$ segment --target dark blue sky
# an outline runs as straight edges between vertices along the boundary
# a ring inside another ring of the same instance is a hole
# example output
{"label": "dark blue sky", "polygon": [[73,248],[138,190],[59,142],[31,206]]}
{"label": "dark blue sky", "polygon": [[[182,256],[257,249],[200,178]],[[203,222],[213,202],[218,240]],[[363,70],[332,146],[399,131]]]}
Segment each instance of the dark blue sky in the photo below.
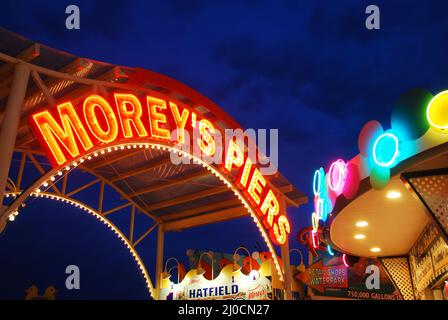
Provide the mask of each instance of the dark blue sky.
{"label": "dark blue sky", "polygon": [[[310,196],[312,171],[338,157],[349,159],[357,153],[357,136],[364,123],[372,119],[378,120],[388,129],[391,110],[398,96],[408,89],[419,86],[435,92],[448,88],[448,18],[448,3],[441,1],[245,1],[38,1],[2,1],[0,25],[44,44],[81,56],[121,65],[142,67],[168,75],[189,85],[216,102],[245,128],[278,128],[281,142],[279,151],[280,171],[299,188]],[[80,217],[78,212],[60,205],[36,202],[24,210],[24,214],[0,238],[0,297],[23,298],[23,292],[33,281],[41,288],[53,283],[60,289],[59,296],[67,298],[146,298],[143,282],[132,260],[119,241],[93,219]],[[190,248],[230,251],[240,243],[252,248],[260,239],[251,223],[248,219],[166,236],[166,256],[184,257],[185,249]],[[82,275],[82,288],[78,293],[64,290],[64,268],[68,263],[79,264]],[[302,226],[309,224],[310,205],[287,212],[293,223],[291,247],[297,246],[295,236]],[[381,10],[381,30],[369,31],[364,27],[365,9],[368,4],[378,4]],[[81,31],[65,30],[65,6],[76,3],[81,8]],[[154,259],[149,245],[144,254],[146,260]],[[229,230],[235,233],[233,239],[228,239]]]}

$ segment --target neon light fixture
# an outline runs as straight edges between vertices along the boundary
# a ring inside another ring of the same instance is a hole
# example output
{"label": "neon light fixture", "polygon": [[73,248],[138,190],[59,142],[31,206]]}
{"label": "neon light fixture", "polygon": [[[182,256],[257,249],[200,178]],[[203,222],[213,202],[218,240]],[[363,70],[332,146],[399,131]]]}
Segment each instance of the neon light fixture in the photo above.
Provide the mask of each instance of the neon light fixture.
{"label": "neon light fixture", "polygon": [[328,174],[329,179],[328,180],[328,184],[329,188],[337,194],[341,194],[344,188],[345,183],[347,174],[346,165],[346,164],[342,159],[338,159],[331,164]]}
{"label": "neon light fixture", "polygon": [[394,134],[390,133],[384,133],[378,137],[375,141],[373,148],[373,157],[374,161],[378,166],[387,168],[392,166],[395,162],[398,156],[399,152],[399,140]]}
{"label": "neon light fixture", "polygon": [[317,231],[319,227],[319,220],[320,220],[318,216],[319,215],[314,212],[313,211],[311,219],[312,221],[313,232],[317,232]]}
{"label": "neon light fixture", "polygon": [[313,179],[313,189],[314,195],[318,195],[320,194],[321,186],[321,179],[322,181],[321,173],[320,169],[315,171]]}
{"label": "neon light fixture", "polygon": [[318,248],[319,244],[319,239],[317,231],[314,231],[313,229],[312,234],[312,240],[313,246],[316,250]]}
{"label": "neon light fixture", "polygon": [[322,220],[326,220],[326,217],[327,215],[324,208],[324,199],[319,199],[317,200],[316,201],[316,214],[318,218],[318,219]]}
{"label": "neon light fixture", "polygon": [[349,263],[348,265],[346,254],[343,254],[342,258],[343,264],[347,267],[349,267]]}
{"label": "neon light fixture", "polygon": [[327,245],[327,253],[332,256],[334,256],[334,253],[330,245]]}
{"label": "neon light fixture", "polygon": [[426,112],[426,116],[429,123],[432,127],[442,130],[448,129],[448,90],[439,93],[431,99],[427,107]]}

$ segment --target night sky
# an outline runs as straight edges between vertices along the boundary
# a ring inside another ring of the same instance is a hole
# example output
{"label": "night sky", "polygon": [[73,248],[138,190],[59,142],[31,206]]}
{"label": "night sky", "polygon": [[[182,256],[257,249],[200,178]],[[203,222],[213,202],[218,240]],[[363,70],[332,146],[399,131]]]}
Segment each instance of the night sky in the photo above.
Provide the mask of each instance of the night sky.
{"label": "night sky", "polygon": [[[350,159],[357,154],[357,136],[364,123],[372,119],[379,120],[388,129],[391,110],[400,94],[413,87],[424,87],[435,93],[448,87],[448,3],[444,1],[258,1],[254,0],[236,1],[36,1],[1,1],[0,25],[40,43],[80,56],[119,65],[141,67],[165,74],[190,86],[211,99],[231,115],[245,128],[278,128],[280,141],[279,164],[281,173],[310,197],[313,169],[326,165],[336,158]],[[131,256],[118,239],[94,219],[64,205],[41,200],[30,203],[0,237],[0,298],[23,299],[25,289],[34,283],[42,290],[51,284],[58,288],[58,298],[75,299],[109,298],[114,299],[143,299],[148,298],[142,278]],[[252,250],[261,239],[250,218],[220,224],[166,235],[165,257],[176,256],[186,262],[185,251],[190,248],[231,252],[242,243]],[[301,228],[310,224],[311,205],[289,210],[288,215],[293,224],[290,241],[292,247],[297,247],[296,235]],[[64,287],[65,265],[76,264],[81,268],[81,290],[69,291]],[[76,3],[81,9],[81,30],[65,30],[65,6]],[[370,4],[379,5],[381,12],[381,30],[368,31],[365,27],[365,7]],[[142,253],[150,271],[154,271],[154,251],[148,242]]]}

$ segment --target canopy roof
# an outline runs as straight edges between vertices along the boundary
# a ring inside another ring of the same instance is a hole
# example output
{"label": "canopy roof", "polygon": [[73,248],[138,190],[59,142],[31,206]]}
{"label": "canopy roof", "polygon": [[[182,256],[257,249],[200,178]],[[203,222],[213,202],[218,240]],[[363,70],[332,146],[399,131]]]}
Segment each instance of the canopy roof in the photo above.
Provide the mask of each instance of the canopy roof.
{"label": "canopy roof", "polygon": [[[168,77],[144,69],[113,65],[75,56],[37,43],[4,29],[0,30],[0,125],[3,121],[14,70],[13,63],[24,62],[30,64],[33,68],[27,90],[16,141],[16,151],[43,157],[44,153],[28,128],[27,119],[33,113],[43,108],[53,107],[63,101],[79,101],[92,92],[106,94],[118,88],[129,90],[140,96],[152,92],[161,93],[172,100],[184,103],[201,115],[205,116],[222,129],[229,128],[239,128],[238,123],[219,107],[207,98],[183,84]],[[168,222],[168,229],[177,230],[249,215],[240,202],[226,186],[202,166],[196,164],[174,165],[169,161],[169,153],[155,149],[135,148],[102,155],[80,166],[80,169],[95,173],[123,195],[140,211],[159,221]],[[287,206],[297,206],[306,202],[308,198],[278,172],[269,178],[276,191],[284,195]]]}
{"label": "canopy roof", "polygon": [[[440,233],[445,236],[448,225],[446,216],[447,208],[446,204],[448,192],[447,186],[448,182],[448,143],[444,143],[411,157],[392,170],[390,183],[383,189],[377,191],[370,185],[369,176],[361,182],[359,192],[355,199],[349,200],[342,198],[338,200],[335,210],[336,214],[330,228],[330,234],[332,242],[343,251],[359,256],[398,256],[408,254],[410,250],[427,224],[431,222],[441,227]],[[408,175],[414,178],[416,176],[430,180],[422,182],[427,184],[426,193],[411,187]],[[358,221],[367,221],[369,226],[362,228],[355,226]],[[396,198],[387,197],[390,192],[400,193],[400,197]],[[355,239],[355,234],[364,234],[366,239]],[[380,252],[374,253],[370,249],[374,247],[381,248]],[[437,212],[439,216],[431,216]],[[425,202],[431,205],[425,206]]]}

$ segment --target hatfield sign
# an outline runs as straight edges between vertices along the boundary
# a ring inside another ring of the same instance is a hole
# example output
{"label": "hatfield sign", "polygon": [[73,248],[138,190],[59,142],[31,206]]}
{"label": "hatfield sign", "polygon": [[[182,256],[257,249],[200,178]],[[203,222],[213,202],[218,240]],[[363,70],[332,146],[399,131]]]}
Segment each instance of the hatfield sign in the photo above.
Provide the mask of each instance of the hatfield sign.
{"label": "hatfield sign", "polygon": [[191,270],[180,283],[176,284],[168,280],[167,282],[162,284],[161,295],[161,299],[166,300],[213,300],[217,299],[222,300],[271,300],[273,296],[273,291],[271,281],[266,277],[259,274],[257,269],[246,275],[239,271],[233,271],[233,265],[231,264],[223,268],[217,278],[208,281],[202,274],[197,274],[195,269]]}
{"label": "hatfield sign", "polygon": [[[114,93],[108,98],[94,94],[88,96],[78,105],[68,102],[63,103],[50,110],[46,110],[35,113],[28,120],[33,133],[44,149],[54,168],[60,168],[89,154],[115,146],[130,143],[150,144],[169,147],[173,150],[185,151],[218,170],[244,197],[269,233],[275,244],[284,244],[290,231],[290,225],[277,193],[263,174],[262,168],[257,165],[249,149],[245,147],[244,137],[223,137],[219,129],[212,121],[202,117],[186,106],[166,99],[162,97],[146,95],[143,100],[130,93]],[[172,159],[174,154],[180,154],[172,151]]]}

